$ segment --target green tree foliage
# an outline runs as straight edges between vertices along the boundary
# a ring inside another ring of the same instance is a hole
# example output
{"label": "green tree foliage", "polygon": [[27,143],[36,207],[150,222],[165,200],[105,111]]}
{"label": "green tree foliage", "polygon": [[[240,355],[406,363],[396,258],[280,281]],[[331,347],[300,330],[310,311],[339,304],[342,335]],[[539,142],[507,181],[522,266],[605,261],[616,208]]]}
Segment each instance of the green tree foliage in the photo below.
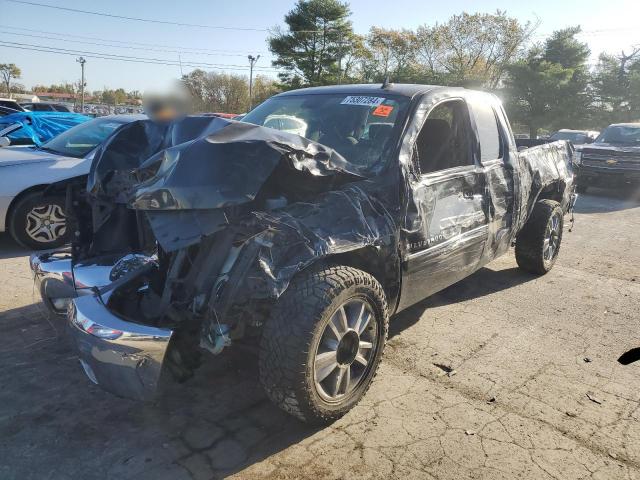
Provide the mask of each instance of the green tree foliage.
{"label": "green tree foliage", "polygon": [[577,128],[589,126],[591,99],[588,89],[589,74],[586,62],[590,53],[588,47],[574,37],[581,31],[578,26],[554,32],[542,47],[534,47],[528,54],[526,58],[508,67],[508,77],[505,82],[505,93],[508,98],[507,109],[512,119],[527,126],[531,137],[535,138],[540,127],[559,128]]}
{"label": "green tree foliage", "polygon": [[419,27],[416,33],[417,40],[416,59],[423,78],[445,84],[495,89],[504,77],[507,66],[522,58],[527,43],[535,27],[528,22],[522,25],[517,19],[509,17],[502,11],[498,11],[494,14],[472,14],[464,13],[452,16],[446,23]]}
{"label": "green tree foliage", "polygon": [[[197,69],[182,78],[183,83],[191,95],[195,110],[199,112],[210,112],[243,113],[248,107],[249,101],[248,80],[246,76],[222,73],[207,72]],[[260,103],[279,91],[276,84],[273,80],[259,75],[254,78],[253,88],[254,104]]]}
{"label": "green tree foliage", "polygon": [[286,31],[277,26],[268,42],[270,51],[277,57],[272,65],[283,68],[283,72],[279,75],[282,82],[286,85],[293,87],[305,85],[320,85],[334,83],[342,76],[341,61],[353,50],[356,39],[353,33],[351,23],[348,19],[350,12],[347,4],[334,0],[299,0],[293,9],[285,17]]}
{"label": "green tree foliage", "polygon": [[601,128],[611,123],[620,122],[640,121],[640,47],[628,55],[623,52],[619,57],[607,54],[601,54],[593,76],[593,87],[596,109],[596,122]]}
{"label": "green tree foliage", "polygon": [[105,104],[110,105],[127,104],[128,96],[124,89],[120,88],[113,90],[105,87],[100,96],[100,100]]}
{"label": "green tree foliage", "polygon": [[400,30],[386,29],[378,27],[372,27],[366,38],[366,44],[367,54],[363,56],[362,71],[363,81],[382,81],[388,76],[395,81],[405,81],[413,77],[416,59],[417,37],[413,31],[405,29]]}
{"label": "green tree foliage", "polygon": [[4,85],[4,90],[10,98],[11,93],[12,79],[19,79],[22,73],[19,67],[14,64],[0,64],[0,74],[2,81]]}
{"label": "green tree foliage", "polygon": [[32,90],[35,93],[58,93],[75,94],[77,90],[76,84],[65,82],[60,84],[42,85],[38,84],[33,87]]}

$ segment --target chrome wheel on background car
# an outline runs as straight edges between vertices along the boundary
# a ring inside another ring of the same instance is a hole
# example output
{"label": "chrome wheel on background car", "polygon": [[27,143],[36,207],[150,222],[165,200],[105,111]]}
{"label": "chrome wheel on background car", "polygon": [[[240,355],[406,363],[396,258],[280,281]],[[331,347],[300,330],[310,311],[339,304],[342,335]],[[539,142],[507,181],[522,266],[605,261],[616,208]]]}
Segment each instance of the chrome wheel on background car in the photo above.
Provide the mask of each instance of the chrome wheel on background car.
{"label": "chrome wheel on background car", "polygon": [[9,230],[15,241],[32,250],[43,250],[59,247],[67,242],[67,225],[64,210],[64,197],[52,195],[45,195],[37,190],[19,197],[11,208],[9,224]]}
{"label": "chrome wheel on background car", "polygon": [[378,339],[376,320],[367,302],[362,300],[352,300],[340,306],[329,320],[326,325],[317,349],[314,361],[314,379],[316,389],[321,398],[329,402],[338,401],[355,390],[365,377],[372,355],[377,347]]}
{"label": "chrome wheel on background car", "polygon": [[62,208],[56,204],[34,206],[26,215],[26,233],[32,241],[43,243],[51,243],[56,241],[63,237],[66,233],[66,219]]}

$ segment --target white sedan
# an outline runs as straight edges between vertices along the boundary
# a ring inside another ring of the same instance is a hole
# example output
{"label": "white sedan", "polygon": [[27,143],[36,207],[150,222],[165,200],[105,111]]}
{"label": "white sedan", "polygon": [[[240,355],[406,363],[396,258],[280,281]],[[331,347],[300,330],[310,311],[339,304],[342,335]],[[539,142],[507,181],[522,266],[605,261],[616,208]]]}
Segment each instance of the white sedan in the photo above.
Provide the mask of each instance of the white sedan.
{"label": "white sedan", "polygon": [[55,137],[39,147],[7,147],[0,149],[0,232],[8,231],[15,240],[27,248],[38,250],[58,247],[67,242],[64,208],[65,198],[60,196],[43,195],[44,190],[53,183],[88,174],[93,157],[98,146],[121,125],[137,120],[146,119],[145,115],[115,115],[95,119],[76,126]]}

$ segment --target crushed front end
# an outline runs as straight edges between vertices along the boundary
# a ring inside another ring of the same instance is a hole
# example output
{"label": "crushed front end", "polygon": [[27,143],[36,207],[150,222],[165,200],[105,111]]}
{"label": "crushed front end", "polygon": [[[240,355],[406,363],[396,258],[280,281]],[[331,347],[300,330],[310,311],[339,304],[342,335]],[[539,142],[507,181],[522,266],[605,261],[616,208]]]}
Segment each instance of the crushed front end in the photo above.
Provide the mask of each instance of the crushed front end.
{"label": "crushed front end", "polygon": [[[189,378],[200,364],[202,352],[217,354],[232,342],[256,339],[274,301],[283,293],[294,274],[324,256],[369,248],[380,250],[395,243],[396,230],[389,212],[371,191],[377,190],[335,151],[296,135],[211,117],[189,117],[165,124],[142,120],[121,127],[96,154],[85,186],[67,186],[67,216],[74,239],[70,253],[33,257],[31,264],[38,284],[44,298],[56,298],[59,311],[68,304],[68,321],[84,370],[90,379],[114,394],[135,399],[152,399],[163,370],[169,370],[177,380]],[[389,191],[385,194],[397,197],[397,192]]]}

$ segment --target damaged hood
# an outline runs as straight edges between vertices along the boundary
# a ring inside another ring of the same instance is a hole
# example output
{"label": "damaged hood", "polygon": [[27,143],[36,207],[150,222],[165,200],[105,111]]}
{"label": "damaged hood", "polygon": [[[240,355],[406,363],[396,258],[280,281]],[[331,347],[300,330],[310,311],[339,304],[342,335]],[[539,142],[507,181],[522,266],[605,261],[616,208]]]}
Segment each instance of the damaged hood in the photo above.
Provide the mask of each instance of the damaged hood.
{"label": "damaged hood", "polygon": [[15,165],[20,165],[45,162],[53,162],[69,157],[64,157],[44,151],[26,147],[6,147],[0,149],[0,167]]}
{"label": "damaged hood", "polygon": [[350,175],[360,176],[356,167],[352,166],[335,150],[297,135],[268,128],[214,117],[190,116],[168,123],[161,123],[150,120],[136,121],[121,127],[97,152],[88,177],[87,191],[94,197],[130,206],[135,209],[157,211],[218,209],[252,201],[276,167],[283,161],[291,168],[315,176]]}

